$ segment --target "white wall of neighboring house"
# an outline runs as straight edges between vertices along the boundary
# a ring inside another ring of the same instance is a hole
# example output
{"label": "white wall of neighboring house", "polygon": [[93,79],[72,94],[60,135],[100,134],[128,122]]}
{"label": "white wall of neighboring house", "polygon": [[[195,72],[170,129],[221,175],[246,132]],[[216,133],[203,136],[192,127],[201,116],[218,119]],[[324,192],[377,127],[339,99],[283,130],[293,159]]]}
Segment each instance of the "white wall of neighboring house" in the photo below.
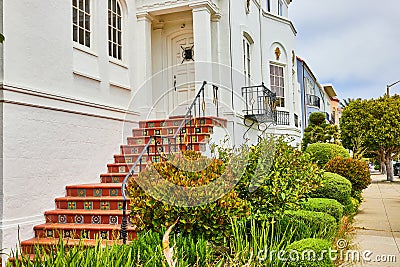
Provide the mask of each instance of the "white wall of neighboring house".
{"label": "white wall of neighboring house", "polygon": [[[44,222],[43,211],[54,208],[54,198],[65,194],[65,185],[81,183],[95,183],[99,181],[99,174],[106,172],[106,163],[112,162],[113,154],[118,153],[120,145],[140,119],[151,118],[163,118],[174,113],[172,108],[178,99],[173,84],[174,64],[177,54],[172,45],[180,41],[194,44],[194,76],[197,82],[205,80],[220,85],[220,116],[228,119],[228,131],[236,145],[244,142],[244,137],[256,142],[259,131],[255,128],[244,135],[247,129],[243,124],[244,101],[241,97],[241,89],[244,85],[243,68],[243,39],[246,35],[251,42],[251,76],[253,86],[263,83],[270,89],[270,63],[278,64],[284,68],[285,86],[285,107],[277,109],[289,112],[290,126],[275,126],[271,131],[278,134],[286,134],[296,139],[293,144],[299,144],[301,139],[301,128],[294,126],[294,113],[300,116],[301,108],[294,57],[296,31],[287,17],[289,0],[283,0],[283,17],[277,14],[278,0],[271,0],[271,12],[266,12],[266,0],[251,0],[248,11],[246,5],[247,1],[231,0],[175,0],[171,1],[151,0],[120,0],[123,12],[122,60],[111,59],[108,54],[108,34],[107,1],[91,1],[91,48],[72,42],[72,10],[71,1],[56,1],[2,0],[0,27],[7,38],[0,52],[0,78],[2,83],[0,93],[1,126],[0,183],[0,248],[13,248],[17,242],[17,231],[19,226],[22,240],[33,236],[32,225]],[[279,60],[274,52],[278,46],[281,52]],[[208,104],[208,109],[213,110],[213,104]],[[212,98],[209,90],[205,96]],[[186,97],[191,102],[190,91]]]}

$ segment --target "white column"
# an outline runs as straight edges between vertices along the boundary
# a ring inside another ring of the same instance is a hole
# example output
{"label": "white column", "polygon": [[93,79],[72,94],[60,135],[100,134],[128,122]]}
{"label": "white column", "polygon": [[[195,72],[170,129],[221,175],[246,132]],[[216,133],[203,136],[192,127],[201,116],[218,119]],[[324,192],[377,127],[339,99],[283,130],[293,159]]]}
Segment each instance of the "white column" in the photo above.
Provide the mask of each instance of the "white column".
{"label": "white column", "polygon": [[211,65],[209,65],[212,61],[211,38],[211,13],[209,9],[205,6],[195,6],[192,11],[193,15],[194,48],[195,72],[195,78],[197,83],[202,83],[200,82],[205,81],[212,82],[212,70]]}
{"label": "white column", "polygon": [[152,76],[152,17],[147,13],[138,14],[137,17],[137,34],[136,38],[137,42],[136,53],[136,86],[137,86],[136,90],[138,90],[135,96],[135,102],[139,108],[139,111],[143,113],[148,113],[153,104],[152,89],[152,83],[150,80]]}

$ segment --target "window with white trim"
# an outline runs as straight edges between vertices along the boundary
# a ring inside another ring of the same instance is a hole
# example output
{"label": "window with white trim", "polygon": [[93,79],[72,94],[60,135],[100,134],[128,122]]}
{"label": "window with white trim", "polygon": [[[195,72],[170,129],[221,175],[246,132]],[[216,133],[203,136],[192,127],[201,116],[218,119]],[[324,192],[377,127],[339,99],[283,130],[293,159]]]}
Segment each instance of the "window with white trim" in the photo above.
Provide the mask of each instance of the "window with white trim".
{"label": "window with white trim", "polygon": [[270,64],[270,78],[271,90],[276,93],[277,99],[276,106],[279,107],[284,107],[285,105],[285,95],[284,74],[284,68],[281,66],[273,64]]}
{"label": "window with white trim", "polygon": [[251,45],[248,39],[247,38],[243,38],[243,56],[244,68],[245,86],[250,86],[251,82]]}
{"label": "window with white trim", "polygon": [[266,7],[268,12],[272,11],[271,10],[270,5],[270,0],[266,0]]}
{"label": "window with white trim", "polygon": [[121,6],[118,0],[108,0],[108,36],[109,56],[111,57],[120,60],[122,59],[122,11]]}
{"label": "window with white trim", "polygon": [[73,22],[73,41],[90,48],[91,42],[91,23],[90,4],[90,0],[72,0]]}

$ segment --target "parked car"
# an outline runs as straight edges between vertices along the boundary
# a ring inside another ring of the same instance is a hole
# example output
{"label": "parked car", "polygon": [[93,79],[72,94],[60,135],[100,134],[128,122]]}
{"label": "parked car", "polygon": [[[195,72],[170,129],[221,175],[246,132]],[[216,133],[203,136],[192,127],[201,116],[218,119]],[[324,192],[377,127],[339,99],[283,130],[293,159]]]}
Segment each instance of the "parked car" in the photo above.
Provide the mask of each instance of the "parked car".
{"label": "parked car", "polygon": [[396,162],[396,164],[395,162],[393,166],[394,170],[394,174],[395,176],[399,176],[400,170],[400,162]]}

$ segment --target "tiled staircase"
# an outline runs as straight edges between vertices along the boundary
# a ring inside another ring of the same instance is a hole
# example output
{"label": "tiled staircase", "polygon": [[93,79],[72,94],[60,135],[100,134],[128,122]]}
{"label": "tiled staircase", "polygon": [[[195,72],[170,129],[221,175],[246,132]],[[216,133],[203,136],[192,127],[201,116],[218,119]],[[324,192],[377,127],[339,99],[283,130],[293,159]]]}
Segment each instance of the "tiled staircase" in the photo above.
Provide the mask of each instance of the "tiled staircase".
{"label": "tiled staircase", "polygon": [[[182,122],[182,118],[173,118],[165,120],[155,120],[139,122],[139,129],[133,129],[133,137],[128,137],[127,145],[121,145],[121,154],[114,155],[114,163],[107,165],[108,173],[100,175],[100,183],[71,185],[66,186],[66,197],[55,198],[56,209],[45,212],[46,223],[34,227],[35,237],[20,243],[23,254],[33,254],[37,246],[46,247],[58,242],[59,237],[63,238],[67,244],[72,245],[81,242],[88,246],[94,245],[96,237],[119,243],[122,218],[122,204],[121,183],[149,140],[150,136],[155,135],[160,136],[165,140],[164,145],[157,144],[164,147],[164,152],[169,153],[166,139],[174,135]],[[213,132],[214,126],[225,126],[226,121],[222,119],[213,117],[206,117],[188,120],[177,143],[180,149],[184,150],[190,146],[197,151],[205,151],[206,144]],[[151,161],[158,162],[160,157],[156,152],[156,144],[151,144],[149,151],[143,158],[143,162]],[[128,241],[136,237],[135,227],[131,225],[128,228]]]}

